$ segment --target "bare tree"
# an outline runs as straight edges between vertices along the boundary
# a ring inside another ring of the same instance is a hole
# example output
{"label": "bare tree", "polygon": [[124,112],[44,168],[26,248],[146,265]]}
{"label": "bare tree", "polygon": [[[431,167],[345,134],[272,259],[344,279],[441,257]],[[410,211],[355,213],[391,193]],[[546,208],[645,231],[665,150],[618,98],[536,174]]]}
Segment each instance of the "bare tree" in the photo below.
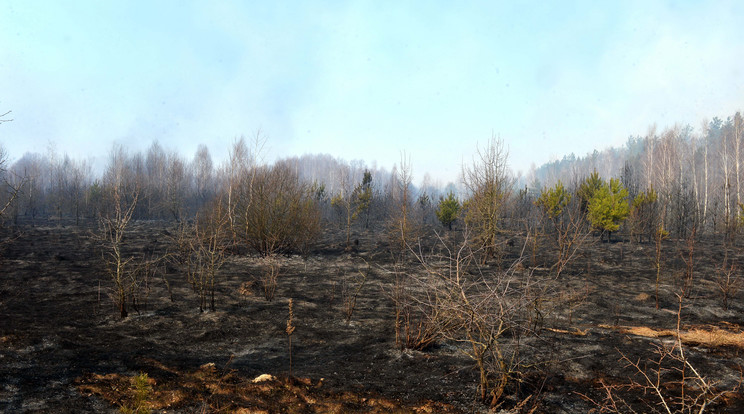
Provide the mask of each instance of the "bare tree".
{"label": "bare tree", "polygon": [[725,252],[723,261],[721,265],[717,270],[717,276],[715,282],[721,294],[722,303],[724,310],[728,310],[729,306],[729,300],[742,288],[742,281],[740,276],[739,267],[729,257],[729,250],[727,246],[724,246]]}
{"label": "bare tree", "polygon": [[210,310],[215,311],[215,292],[217,277],[217,273],[224,263],[226,256],[226,252],[231,242],[229,235],[228,219],[227,210],[222,199],[218,198],[207,205],[196,217],[192,226],[189,239],[188,266],[190,278],[199,298],[199,311],[205,311],[208,305]]}
{"label": "bare tree", "polygon": [[709,169],[708,164],[709,133],[708,121],[702,121],[702,133],[704,141],[703,146],[704,169],[703,182],[704,189],[703,198],[703,211],[702,215],[704,223],[708,224],[707,223],[708,215],[708,198],[709,200],[708,191],[709,186],[708,173]]}
{"label": "bare tree", "polygon": [[176,152],[167,155],[166,192],[165,205],[166,203],[166,209],[175,220],[182,220],[184,213],[184,200],[188,183],[186,167],[184,162]]}
{"label": "bare tree", "polygon": [[229,219],[230,229],[235,239],[240,232],[236,219],[239,215],[237,211],[238,202],[243,202],[242,208],[248,208],[251,200],[247,200],[249,205],[245,205],[244,192],[251,193],[252,191],[254,178],[259,155],[265,143],[265,138],[262,137],[259,130],[256,134],[252,143],[253,147],[249,148],[244,137],[242,137],[234,142],[229,153],[229,159],[226,165],[222,166],[222,191],[226,196],[227,210]]}
{"label": "bare tree", "polygon": [[213,174],[213,164],[211,156],[208,149],[205,145],[199,145],[191,165],[194,176],[195,195],[199,206],[212,198],[214,193]]}
{"label": "bare tree", "polygon": [[147,185],[143,189],[144,207],[149,217],[161,217],[164,212],[166,206],[165,197],[168,180],[167,161],[167,156],[161,145],[155,140],[149,148],[145,160],[145,164],[147,181]]}
{"label": "bare tree", "polygon": [[742,204],[741,195],[741,172],[740,168],[742,152],[741,151],[741,145],[742,135],[744,132],[744,127],[741,114],[737,111],[733,120],[734,159],[735,167],[736,193],[737,206]]}
{"label": "bare tree", "polygon": [[351,238],[352,224],[357,218],[358,214],[356,210],[355,192],[353,186],[353,179],[351,170],[348,165],[343,165],[339,173],[339,191],[331,198],[331,203],[335,208],[342,215],[343,225],[345,231],[346,249],[351,250]]}
{"label": "bare tree", "polygon": [[659,289],[661,277],[662,255],[662,250],[663,242],[668,236],[668,232],[664,229],[662,224],[659,224],[656,228],[654,235],[654,242],[655,248],[654,253],[654,264],[656,273],[655,284],[655,291],[656,309],[659,309]]}
{"label": "bare tree", "polygon": [[401,254],[407,252],[409,244],[415,236],[417,229],[413,220],[412,207],[412,173],[410,157],[407,157],[405,153],[401,153],[400,169],[395,169],[391,178],[390,193],[390,201],[392,202],[388,229],[390,240],[396,247]]}
{"label": "bare tree", "polygon": [[483,253],[483,263],[495,255],[496,240],[504,208],[511,194],[513,181],[510,177],[507,164],[508,153],[504,146],[503,142],[500,138],[492,137],[485,149],[478,149],[477,156],[470,168],[463,166],[463,183],[469,197],[465,204],[465,221],[473,232],[473,236]]}
{"label": "bare tree", "polygon": [[654,159],[654,154],[657,141],[656,132],[656,124],[649,127],[645,140],[645,152],[644,167],[646,178],[646,188],[651,188],[653,184],[653,180],[655,172]]}
{"label": "bare tree", "polygon": [[20,159],[14,163],[11,169],[12,173],[11,175],[17,177],[22,177],[26,182],[24,190],[19,196],[18,203],[24,217],[30,217],[33,225],[37,216],[43,213],[44,206],[45,186],[44,182],[46,174],[44,173],[45,163],[44,159],[38,154],[27,153]]}
{"label": "bare tree", "polygon": [[110,162],[105,179],[106,205],[99,218],[99,231],[94,237],[100,243],[104,253],[104,261],[107,271],[113,282],[113,289],[112,296],[122,318],[126,318],[128,314],[128,305],[130,300],[134,303],[139,284],[133,256],[128,256],[124,251],[124,237],[135,210],[139,196],[139,188],[131,186],[126,177],[127,167],[126,163],[127,158],[123,148],[116,148],[112,153]]}
{"label": "bare tree", "polygon": [[5,217],[10,207],[14,205],[20,195],[23,188],[27,183],[28,179],[25,177],[20,177],[7,169],[8,155],[5,149],[0,144],[0,179],[2,182],[0,184],[3,188],[3,192],[0,196],[0,226],[2,226]]}

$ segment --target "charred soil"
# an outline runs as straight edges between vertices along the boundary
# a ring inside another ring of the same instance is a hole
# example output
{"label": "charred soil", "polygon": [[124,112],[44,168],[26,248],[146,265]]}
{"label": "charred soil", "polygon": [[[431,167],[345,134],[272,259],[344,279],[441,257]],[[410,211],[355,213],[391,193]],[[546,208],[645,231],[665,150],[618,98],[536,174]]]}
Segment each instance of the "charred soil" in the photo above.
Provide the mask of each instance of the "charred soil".
{"label": "charred soil", "polygon": [[[89,236],[96,228],[50,222],[5,229],[0,275],[0,412],[115,412],[134,403],[133,377],[148,374],[146,408],[155,412],[479,412],[489,408],[477,399],[478,372],[457,343],[441,340],[423,351],[399,350],[395,343],[395,307],[390,295],[396,271],[416,271],[418,265],[411,256],[395,269],[382,233],[362,232],[352,251],[346,251],[339,240],[327,234],[307,256],[283,256],[274,300],[266,301],[261,289],[262,266],[258,257],[246,251],[233,252],[217,275],[216,310],[200,312],[197,296],[181,271],[170,265],[143,282],[143,295],[123,320],[111,300],[111,281],[102,264],[100,246]],[[534,335],[520,343],[523,370],[513,379],[500,410],[555,413],[598,412],[608,384],[624,387],[638,380],[637,373],[622,357],[643,363],[654,359],[656,348],[676,341],[678,300],[683,268],[681,243],[666,241],[659,310],[655,302],[655,270],[652,265],[653,245],[624,242],[592,244],[555,279],[549,268],[550,250],[520,264],[523,273],[544,280],[544,294],[537,306]],[[744,335],[740,326],[744,308],[744,294],[737,292],[724,309],[715,279],[724,254],[713,240],[699,241],[693,284],[683,304],[681,317],[686,356],[722,394],[709,408],[710,412],[744,412],[740,390],[744,350]],[[127,238],[128,251],[166,254],[171,248],[175,227],[163,222],[135,222]],[[524,241],[515,235],[504,235],[514,241],[505,244],[501,257],[485,266],[484,273],[520,258]],[[293,299],[292,378],[286,329],[289,299]],[[655,400],[641,389],[623,388],[627,401]],[[355,295],[353,314],[348,314],[349,295]],[[263,373],[272,375],[266,381],[252,382]],[[673,381],[664,384],[673,392]]]}

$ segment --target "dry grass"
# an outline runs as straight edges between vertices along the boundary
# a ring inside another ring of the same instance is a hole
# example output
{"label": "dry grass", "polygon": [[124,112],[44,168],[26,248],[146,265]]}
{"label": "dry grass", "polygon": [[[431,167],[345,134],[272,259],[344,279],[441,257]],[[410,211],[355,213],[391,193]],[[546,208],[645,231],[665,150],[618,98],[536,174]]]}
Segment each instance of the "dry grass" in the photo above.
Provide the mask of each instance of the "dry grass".
{"label": "dry grass", "polygon": [[243,297],[247,297],[246,298],[255,296],[255,291],[256,287],[255,286],[256,282],[254,280],[250,280],[245,282],[241,284],[238,290],[238,294]]}
{"label": "dry grass", "polygon": [[[744,333],[737,326],[732,326],[731,329],[726,329],[716,326],[693,326],[680,331],[680,337],[683,343],[687,345],[703,346],[708,348],[727,347],[735,347],[744,349]],[[610,329],[616,329],[620,332],[640,336],[652,338],[667,337],[675,337],[677,334],[675,330],[665,329],[658,329],[645,326],[623,326],[615,328],[608,325],[600,325],[601,328]]]}
{"label": "dry grass", "polygon": [[649,294],[645,293],[640,293],[633,299],[636,301],[642,302],[647,300],[651,298],[651,297]]}
{"label": "dry grass", "polygon": [[[212,364],[206,364],[193,372],[180,372],[151,359],[155,371],[166,371],[168,379],[158,379],[156,374],[151,376],[150,383],[153,391],[146,403],[146,408],[153,410],[169,410],[196,406],[209,413],[237,412],[244,413],[345,413],[350,412],[383,413],[454,413],[459,411],[447,404],[426,401],[419,404],[406,406],[394,400],[348,392],[334,393],[323,389],[323,380],[316,381],[306,378],[295,378],[289,379],[266,376],[266,380],[257,382],[239,376],[233,371],[222,373]],[[130,386],[133,377],[119,374],[90,374],[76,380],[78,390],[85,395],[96,395],[115,406],[129,404],[135,397],[134,389]]]}
{"label": "dry grass", "polygon": [[555,328],[545,328],[546,330],[557,333],[568,334],[576,336],[585,336],[587,335],[589,331],[588,329],[582,330],[578,328],[574,328],[573,330],[567,330]]}

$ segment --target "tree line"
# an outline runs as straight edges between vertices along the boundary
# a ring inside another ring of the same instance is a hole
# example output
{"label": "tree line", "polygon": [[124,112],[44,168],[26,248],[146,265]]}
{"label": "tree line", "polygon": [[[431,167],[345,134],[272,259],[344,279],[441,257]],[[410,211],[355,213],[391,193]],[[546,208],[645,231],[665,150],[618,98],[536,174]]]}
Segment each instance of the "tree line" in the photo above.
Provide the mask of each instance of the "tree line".
{"label": "tree line", "polygon": [[702,121],[698,130],[689,125],[675,125],[659,131],[656,126],[650,126],[645,136],[630,136],[623,147],[596,151],[583,157],[577,157],[571,154],[535,169],[529,175],[529,190],[536,194],[545,186],[549,187],[560,181],[574,187],[593,172],[597,172],[603,179],[618,178],[628,192],[627,198],[630,204],[641,194],[655,193],[659,206],[659,213],[664,227],[676,236],[683,237],[694,227],[699,234],[719,234],[732,235],[739,226],[742,216],[744,184],[744,156],[742,146],[744,138],[744,123],[741,113],[737,112],[724,120],[716,117],[709,121]]}
{"label": "tree line", "polygon": [[[408,227],[452,229],[453,222],[478,228],[479,233],[494,235],[497,229],[522,230],[539,219],[538,199],[545,201],[545,191],[563,191],[580,197],[585,214],[591,197],[577,193],[585,181],[603,191],[602,182],[606,182],[613,197],[625,199],[628,209],[629,222],[616,218],[600,226],[597,215],[598,203],[594,203],[593,227],[604,232],[623,230],[633,237],[642,232],[639,216],[658,216],[659,225],[676,237],[684,237],[694,229],[697,234],[733,234],[739,226],[744,210],[744,168],[742,162],[744,125],[739,112],[728,118],[702,122],[700,129],[676,125],[659,132],[652,125],[645,136],[631,136],[623,148],[612,148],[578,157],[572,154],[532,170],[527,176],[528,184],[519,189],[507,163],[507,150],[500,140],[491,140],[476,159],[479,168],[463,167],[460,183],[441,188],[426,178],[419,187],[413,184],[410,160],[404,155],[392,171],[368,166],[362,161],[347,162],[324,154],[284,158],[268,166],[261,158],[262,139],[258,136],[249,143],[244,137],[233,142],[228,160],[216,166],[207,147],[201,144],[191,160],[154,142],[145,152],[131,152],[119,145],[112,148],[105,170],[97,177],[89,162],[55,154],[26,153],[10,166],[4,150],[0,173],[6,188],[2,195],[4,220],[71,219],[96,219],[105,207],[115,171],[120,170],[119,180],[129,193],[136,192],[138,201],[132,213],[133,220],[192,220],[202,208],[225,197],[232,227],[241,218],[233,214],[235,207],[247,198],[263,198],[262,192],[245,196],[244,191],[262,190],[254,185],[274,180],[283,185],[290,181],[298,184],[289,191],[300,191],[313,204],[321,222],[342,229],[347,246],[353,242],[353,230],[390,227],[391,217],[397,215],[399,239],[404,239]],[[484,245],[492,245],[495,241],[485,235]]]}

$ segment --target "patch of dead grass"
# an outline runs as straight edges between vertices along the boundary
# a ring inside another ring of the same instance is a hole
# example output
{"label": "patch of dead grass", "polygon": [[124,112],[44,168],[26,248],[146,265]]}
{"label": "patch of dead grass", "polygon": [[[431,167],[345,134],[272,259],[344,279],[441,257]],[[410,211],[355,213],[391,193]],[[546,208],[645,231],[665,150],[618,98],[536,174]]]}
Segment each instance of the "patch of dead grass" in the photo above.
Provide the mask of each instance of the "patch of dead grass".
{"label": "patch of dead grass", "polygon": [[[680,331],[680,337],[683,344],[710,348],[727,347],[735,347],[744,349],[744,332],[732,325],[728,329],[715,326],[693,326]],[[676,337],[677,334],[675,330],[665,329],[658,329],[646,326],[628,326],[612,327],[608,325],[600,325],[601,328],[617,330],[623,333],[652,338],[667,337]]]}
{"label": "patch of dead grass", "polygon": [[634,300],[640,302],[646,301],[652,297],[648,294],[644,292],[642,292],[635,297]]}
{"label": "patch of dead grass", "polygon": [[569,330],[554,328],[546,328],[546,330],[557,333],[568,334],[576,336],[585,336],[589,333],[589,329],[582,330],[578,328],[576,328],[573,330]]}
{"label": "patch of dead grass", "polygon": [[[426,401],[416,405],[404,405],[397,401],[351,392],[334,393],[323,389],[322,382],[304,378],[281,379],[273,377],[265,381],[255,383],[250,379],[240,377],[233,370],[221,374],[213,364],[206,364],[192,372],[180,372],[153,360],[149,361],[157,371],[165,371],[176,376],[169,375],[167,379],[157,379],[157,372],[149,377],[153,392],[147,400],[147,408],[154,410],[175,409],[192,406],[207,407],[206,412],[272,413],[281,407],[281,413],[338,413],[355,412],[378,413],[416,412],[427,413],[452,413],[459,412],[451,405],[430,401]],[[76,380],[78,391],[87,396],[96,395],[114,406],[124,406],[135,399],[135,390],[131,387],[133,377],[120,374],[89,374]]]}

